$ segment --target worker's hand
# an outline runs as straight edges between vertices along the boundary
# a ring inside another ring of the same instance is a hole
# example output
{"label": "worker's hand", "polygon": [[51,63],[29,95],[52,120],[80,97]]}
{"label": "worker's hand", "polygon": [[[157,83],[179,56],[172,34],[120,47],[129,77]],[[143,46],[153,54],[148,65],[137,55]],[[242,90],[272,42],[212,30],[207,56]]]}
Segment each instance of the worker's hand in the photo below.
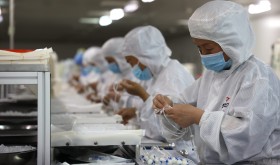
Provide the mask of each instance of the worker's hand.
{"label": "worker's hand", "polygon": [[102,101],[101,100],[95,93],[90,93],[92,94],[89,94],[85,97],[92,102],[98,103]]}
{"label": "worker's hand", "polygon": [[115,102],[119,102],[120,97],[121,96],[117,94],[113,91],[109,91],[105,97],[103,99],[103,103],[106,105],[108,105],[110,101],[110,100],[114,100]]}
{"label": "worker's hand", "polygon": [[124,88],[119,84],[121,83],[115,83],[111,85],[109,90],[117,92],[123,92],[124,90]]}
{"label": "worker's hand", "polygon": [[109,92],[114,92],[118,94],[121,94],[119,93],[124,92],[124,88],[118,83],[112,83],[114,84],[110,85],[109,90]]}
{"label": "worker's hand", "polygon": [[189,126],[193,124],[199,124],[200,120],[201,117],[204,111],[193,106],[189,104],[174,104],[173,107],[167,108],[165,108],[164,112],[166,116],[172,120],[176,123],[181,127],[184,128]]}
{"label": "worker's hand", "polygon": [[117,114],[121,115],[123,120],[123,124],[127,124],[129,120],[135,117],[136,117],[136,109],[134,108],[124,108],[120,110]]}
{"label": "worker's hand", "polygon": [[109,91],[114,91],[114,84],[113,84],[109,86],[109,90],[107,91],[111,92]]}
{"label": "worker's hand", "polygon": [[98,82],[94,82],[90,84],[89,85],[90,89],[91,87],[96,93],[97,89]]}
{"label": "worker's hand", "polygon": [[172,106],[173,103],[172,102],[168,97],[160,94],[158,94],[154,97],[153,102],[153,106],[152,108],[157,112],[165,107],[170,106]]}
{"label": "worker's hand", "polygon": [[86,99],[91,101],[91,95],[94,93],[90,93],[86,95]]}
{"label": "worker's hand", "polygon": [[80,75],[76,74],[72,76],[72,79],[76,81],[79,81],[80,77]]}
{"label": "worker's hand", "polygon": [[108,93],[102,100],[103,104],[107,106],[108,104],[109,106],[110,101],[110,97]]}
{"label": "worker's hand", "polygon": [[128,80],[124,80],[119,84],[120,88],[124,88],[128,93],[132,95],[139,96],[143,101],[147,101],[146,100],[149,96],[149,95],[143,87],[139,84],[135,82]]}
{"label": "worker's hand", "polygon": [[75,88],[79,94],[83,93],[85,90],[83,86],[82,85],[79,85],[75,86]]}
{"label": "worker's hand", "polygon": [[119,86],[125,89],[129,94],[138,96],[146,89],[143,89],[141,85],[135,82],[128,80],[124,80],[120,82]]}

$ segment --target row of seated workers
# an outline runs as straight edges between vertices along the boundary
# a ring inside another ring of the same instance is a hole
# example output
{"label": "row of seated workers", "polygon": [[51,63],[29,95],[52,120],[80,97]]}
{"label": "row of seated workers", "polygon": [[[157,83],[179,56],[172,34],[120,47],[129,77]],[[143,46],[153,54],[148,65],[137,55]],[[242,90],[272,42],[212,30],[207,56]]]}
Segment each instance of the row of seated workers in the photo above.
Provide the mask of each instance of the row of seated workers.
{"label": "row of seated workers", "polygon": [[[101,47],[93,46],[82,52],[77,53],[73,60],[80,69],[79,74],[74,73],[69,82],[76,90],[94,103],[103,103],[107,110],[122,116],[123,124],[135,124],[145,131],[145,136],[151,139],[173,143],[178,150],[185,149],[192,155],[197,163],[204,164],[262,164],[269,165],[280,164],[280,83],[279,79],[270,67],[253,55],[252,51],[255,40],[246,9],[237,3],[229,1],[210,1],[196,9],[188,21],[189,32],[194,45],[198,47],[198,54],[205,69],[202,75],[195,80],[192,74],[177,60],[171,58],[172,52],[167,45],[161,32],[155,27],[150,25],[137,27],[128,32],[125,36],[110,38]],[[186,57],[189,52],[182,52]]]}

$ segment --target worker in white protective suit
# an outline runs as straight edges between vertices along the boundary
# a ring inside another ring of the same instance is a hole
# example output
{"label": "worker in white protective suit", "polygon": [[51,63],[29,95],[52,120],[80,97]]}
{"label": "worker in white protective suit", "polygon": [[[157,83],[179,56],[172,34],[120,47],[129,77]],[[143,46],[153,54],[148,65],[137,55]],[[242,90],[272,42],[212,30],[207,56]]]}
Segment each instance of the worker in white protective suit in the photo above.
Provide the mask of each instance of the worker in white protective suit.
{"label": "worker in white protective suit", "polygon": [[81,49],[79,49],[76,54],[74,58],[74,63],[77,65],[72,66],[71,71],[72,71],[71,75],[72,74],[69,80],[69,84],[75,88],[79,93],[83,92],[84,89],[83,88],[82,81],[81,81],[83,65],[83,50]]}
{"label": "worker in white protective suit", "polygon": [[132,96],[127,93],[124,92],[119,89],[118,88],[118,83],[123,79],[128,79],[133,81],[137,81],[137,80],[133,75],[131,71],[131,67],[126,61],[122,54],[122,51],[124,43],[124,38],[122,37],[116,37],[110,39],[103,44],[102,48],[102,52],[105,58],[109,64],[108,63],[108,68],[111,72],[115,74],[117,78],[115,80],[113,84],[111,84],[110,88],[103,100],[103,104],[113,107],[115,111],[117,111],[121,108],[127,106],[127,102]]}
{"label": "worker in white protective suit", "polygon": [[146,136],[153,139],[164,140],[160,131],[159,130],[159,122],[154,114],[152,107],[152,98],[158,93],[163,93],[167,95],[177,94],[183,87],[191,85],[194,81],[193,76],[176,60],[170,59],[171,51],[166,44],[164,37],[158,29],[152,26],[143,26],[131,30],[125,37],[125,41],[123,50],[123,54],[128,62],[133,67],[132,71],[135,77],[142,81],[149,81],[151,82],[146,88],[137,83],[127,80],[121,81],[121,86],[126,89],[127,92],[133,95],[140,97],[143,101],[138,105],[136,113],[139,120],[141,128],[146,130]]}
{"label": "worker in white protective suit", "polygon": [[94,90],[93,95],[88,95],[88,98],[93,101],[97,102],[101,101],[109,89],[109,85],[110,85],[115,81],[117,77],[112,72],[108,70],[108,63],[105,58],[100,47],[91,47],[84,53],[84,57],[83,64],[86,65],[88,70],[85,71],[87,76],[86,78],[87,80],[87,85],[93,89]]}
{"label": "worker in white protective suit", "polygon": [[95,54],[100,54],[100,48],[98,47],[91,47],[89,48],[81,54],[79,55],[82,56],[80,63],[81,67],[79,79],[79,85],[78,85],[75,87],[78,92],[79,93],[83,93],[87,92],[87,91],[89,84],[91,84],[98,81],[100,77],[100,69],[97,67],[96,67],[94,63],[92,63],[91,59],[94,55]]}
{"label": "worker in white protective suit", "polygon": [[99,68],[95,63],[93,60],[94,56],[99,56],[101,53],[101,48],[99,47],[93,46],[89,48],[84,52],[83,63],[84,67],[83,71],[84,79],[84,85],[87,86],[93,83],[98,82],[101,76],[101,72]]}
{"label": "worker in white protective suit", "polygon": [[[271,68],[259,60],[252,54],[252,50],[254,41],[254,36],[248,19],[247,12],[241,5],[228,1],[211,1],[196,10],[190,18],[188,22],[189,31],[194,43],[198,48],[201,55],[202,63],[207,69],[200,79],[181,93],[180,97],[168,97],[158,94],[153,101],[153,107],[155,110],[165,108],[164,114],[183,128],[191,126],[195,129],[194,139],[200,159],[202,164],[256,164],[275,165],[280,163],[280,81],[274,73]],[[172,109],[167,105],[172,105]]]}

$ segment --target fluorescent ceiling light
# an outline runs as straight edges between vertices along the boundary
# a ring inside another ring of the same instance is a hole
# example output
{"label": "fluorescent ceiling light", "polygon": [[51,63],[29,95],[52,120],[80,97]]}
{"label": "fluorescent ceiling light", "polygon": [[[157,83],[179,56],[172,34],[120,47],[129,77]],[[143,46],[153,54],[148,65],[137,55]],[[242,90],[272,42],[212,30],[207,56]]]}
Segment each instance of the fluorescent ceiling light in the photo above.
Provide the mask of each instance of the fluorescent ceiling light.
{"label": "fluorescent ceiling light", "polygon": [[112,22],[111,18],[108,16],[101,16],[99,20],[99,25],[102,26],[107,26],[111,24]]}
{"label": "fluorescent ceiling light", "polygon": [[132,12],[136,11],[139,7],[139,4],[137,0],[131,0],[125,5],[124,10],[126,12]]}
{"label": "fluorescent ceiling light", "polygon": [[143,3],[149,3],[155,1],[153,0],[142,0]]}
{"label": "fluorescent ceiling light", "polygon": [[115,8],[117,9],[112,9],[110,12],[110,19],[113,20],[118,20],[124,17],[124,10],[120,8]]}
{"label": "fluorescent ceiling light", "polygon": [[99,24],[99,19],[97,18],[82,18],[78,21],[81,23],[88,24]]}
{"label": "fluorescent ceiling light", "polygon": [[256,14],[265,12],[271,10],[271,4],[269,0],[262,0],[257,4],[250,4],[248,10],[249,13],[252,14]]}

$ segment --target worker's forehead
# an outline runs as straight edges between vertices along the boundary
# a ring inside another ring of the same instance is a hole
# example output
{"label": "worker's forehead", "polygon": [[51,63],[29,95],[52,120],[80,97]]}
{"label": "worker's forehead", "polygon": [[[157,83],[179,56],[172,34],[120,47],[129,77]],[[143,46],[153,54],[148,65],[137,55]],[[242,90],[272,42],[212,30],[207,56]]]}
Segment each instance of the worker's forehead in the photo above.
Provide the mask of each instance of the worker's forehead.
{"label": "worker's forehead", "polygon": [[138,60],[135,56],[131,55],[129,55],[124,57],[126,58],[124,59],[129,60]]}
{"label": "worker's forehead", "polygon": [[194,38],[192,38],[193,43],[197,45],[208,45],[206,44],[217,45],[217,46],[220,45],[215,42],[210,40],[209,40]]}
{"label": "worker's forehead", "polygon": [[115,58],[111,56],[106,57],[104,58],[109,62],[114,62],[115,60]]}

